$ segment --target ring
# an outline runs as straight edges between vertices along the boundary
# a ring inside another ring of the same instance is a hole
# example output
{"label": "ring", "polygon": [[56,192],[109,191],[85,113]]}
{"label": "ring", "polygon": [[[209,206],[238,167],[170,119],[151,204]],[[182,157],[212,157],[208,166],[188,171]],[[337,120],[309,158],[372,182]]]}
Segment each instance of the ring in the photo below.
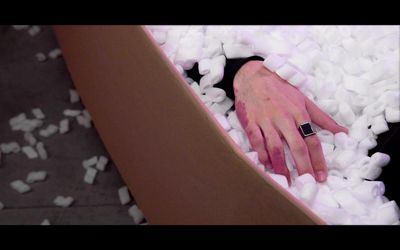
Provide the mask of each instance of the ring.
{"label": "ring", "polygon": [[299,125],[299,130],[301,133],[304,139],[305,136],[306,137],[313,135],[316,133],[313,129],[310,122],[306,122],[304,123]]}

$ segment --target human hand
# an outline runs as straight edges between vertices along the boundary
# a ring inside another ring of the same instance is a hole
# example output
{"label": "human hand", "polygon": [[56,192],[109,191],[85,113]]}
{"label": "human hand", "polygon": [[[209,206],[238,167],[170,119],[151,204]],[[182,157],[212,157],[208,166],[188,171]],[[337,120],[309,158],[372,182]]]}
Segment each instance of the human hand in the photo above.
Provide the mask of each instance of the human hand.
{"label": "human hand", "polygon": [[235,105],[237,116],[248,136],[251,146],[258,154],[260,162],[271,169],[277,174],[281,174],[286,176],[290,183],[290,174],[285,162],[285,158],[283,144],[283,140],[286,141],[292,154],[299,175],[309,173],[314,176],[318,182],[325,182],[327,175],[327,168],[320,141],[316,134],[303,138],[298,129],[299,125],[305,122],[312,122],[324,129],[329,130],[334,133],[343,132],[348,133],[348,129],[339,125],[328,115],[320,109],[300,91],[264,67],[262,61],[250,61],[243,65],[234,77]]}

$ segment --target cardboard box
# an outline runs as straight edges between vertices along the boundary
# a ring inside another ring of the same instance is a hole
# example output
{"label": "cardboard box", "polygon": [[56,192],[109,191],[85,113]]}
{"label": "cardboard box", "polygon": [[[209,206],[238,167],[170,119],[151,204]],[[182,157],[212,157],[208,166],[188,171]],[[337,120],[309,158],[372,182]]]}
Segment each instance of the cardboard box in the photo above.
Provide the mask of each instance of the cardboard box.
{"label": "cardboard box", "polygon": [[138,26],[55,26],[54,29],[72,78],[85,106],[90,112],[101,138],[138,204],[150,224],[325,224],[322,220],[250,162],[214,119],[212,115],[201,102],[158,46],[144,27]]}

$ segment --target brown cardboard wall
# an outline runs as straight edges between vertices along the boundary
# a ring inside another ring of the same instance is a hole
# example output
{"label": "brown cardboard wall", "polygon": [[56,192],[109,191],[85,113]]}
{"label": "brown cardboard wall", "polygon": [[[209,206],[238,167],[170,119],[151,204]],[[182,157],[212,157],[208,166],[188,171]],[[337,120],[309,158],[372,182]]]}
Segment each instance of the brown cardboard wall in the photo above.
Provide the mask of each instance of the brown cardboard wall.
{"label": "brown cardboard wall", "polygon": [[189,88],[144,29],[139,26],[56,26],[54,28],[73,80],[82,98],[83,102],[92,115],[94,123],[105,145],[150,224],[323,224],[320,218],[299,203],[279,186],[256,170],[232,143],[192,93]]}

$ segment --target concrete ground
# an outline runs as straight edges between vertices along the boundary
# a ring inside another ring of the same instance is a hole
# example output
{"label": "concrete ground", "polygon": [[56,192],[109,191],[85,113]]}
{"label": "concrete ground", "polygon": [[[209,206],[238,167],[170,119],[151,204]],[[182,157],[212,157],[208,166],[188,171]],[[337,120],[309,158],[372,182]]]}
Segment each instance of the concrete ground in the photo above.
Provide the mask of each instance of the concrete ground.
{"label": "concrete ground", "polygon": [[[0,212],[0,224],[37,225],[47,218],[53,225],[80,224],[134,224],[132,219],[128,214],[128,209],[135,201],[123,206],[119,203],[118,190],[124,184],[115,166],[111,161],[105,172],[99,172],[93,186],[82,181],[86,170],[81,166],[82,161],[96,155],[105,155],[109,157],[94,127],[89,129],[81,126],[74,120],[70,125],[71,131],[66,135],[57,134],[47,138],[39,137],[37,128],[34,132],[35,137],[44,143],[50,156],[47,160],[36,159],[30,160],[22,153],[2,155],[0,167],[0,200],[5,206]],[[70,104],[68,90],[74,86],[62,57],[39,63],[34,56],[38,52],[47,53],[58,46],[51,28],[47,26],[40,26],[42,30],[39,34],[33,37],[28,34],[27,30],[16,31],[10,26],[0,26],[0,143],[13,141],[17,141],[22,146],[27,144],[23,138],[23,133],[11,131],[8,120],[24,111],[32,119],[31,108],[40,107],[46,115],[43,128],[51,123],[57,124],[64,117],[63,110],[68,108],[75,109],[84,109],[81,103]],[[10,182],[18,179],[25,180],[29,171],[45,170],[49,174],[45,181],[32,184],[32,192],[21,194],[10,188]],[[57,195],[71,196],[76,200],[70,208],[57,208],[52,202]]]}

